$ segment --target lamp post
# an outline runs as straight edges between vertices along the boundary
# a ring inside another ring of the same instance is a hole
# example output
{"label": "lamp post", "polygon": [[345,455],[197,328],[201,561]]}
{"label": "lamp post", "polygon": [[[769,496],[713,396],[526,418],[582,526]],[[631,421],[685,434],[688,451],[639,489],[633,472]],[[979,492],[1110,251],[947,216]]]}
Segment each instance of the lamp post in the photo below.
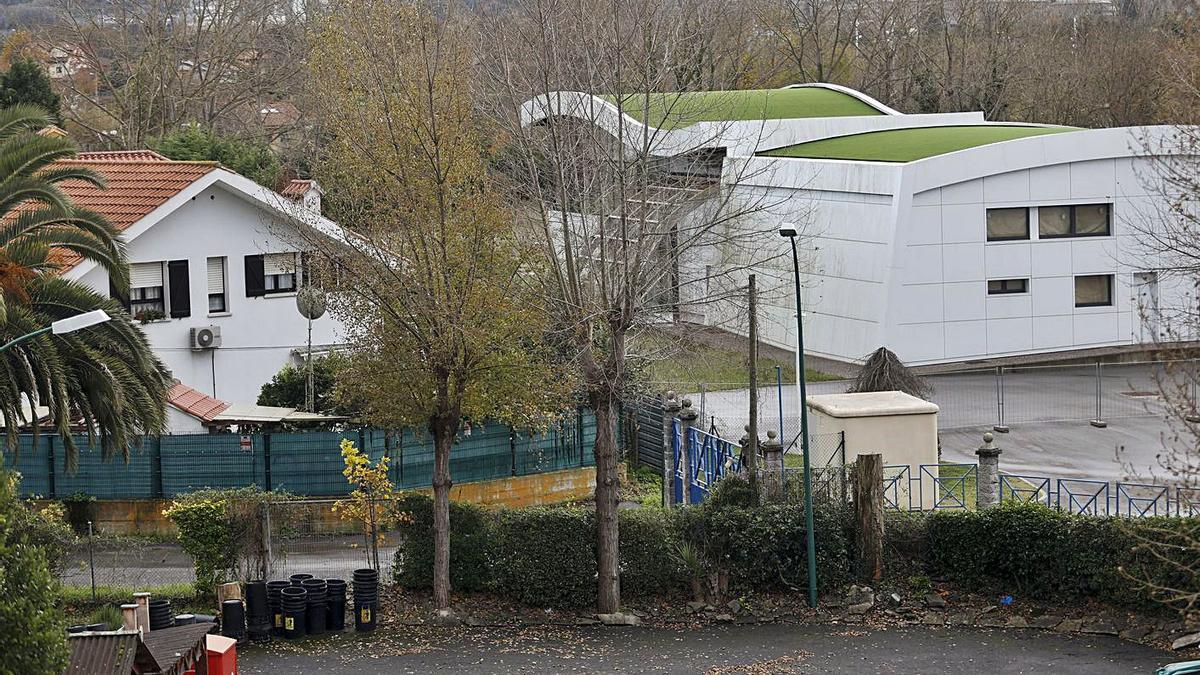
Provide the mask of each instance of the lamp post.
{"label": "lamp post", "polygon": [[780,227],[779,234],[790,240],[793,261],[796,302],[797,340],[797,389],[800,412],[800,434],[803,462],[803,483],[806,530],[806,544],[809,585],[809,603],[811,607],[817,607],[817,578],[811,471],[806,398],[805,366],[802,311],[800,277],[797,244],[797,230],[793,227]]}
{"label": "lamp post", "polygon": [[5,351],[16,344],[46,333],[51,333],[57,335],[74,332],[88,327],[109,321],[111,317],[104,310],[94,310],[55,321],[50,325],[18,337],[0,346],[0,353]]}

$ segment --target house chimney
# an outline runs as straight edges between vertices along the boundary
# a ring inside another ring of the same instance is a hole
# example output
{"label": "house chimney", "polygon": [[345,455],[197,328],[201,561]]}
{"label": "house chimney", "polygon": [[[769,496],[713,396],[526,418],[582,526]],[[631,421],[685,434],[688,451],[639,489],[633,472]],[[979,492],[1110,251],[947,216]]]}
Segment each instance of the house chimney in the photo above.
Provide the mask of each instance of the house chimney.
{"label": "house chimney", "polygon": [[137,621],[137,613],[138,605],[134,603],[121,604],[122,622],[122,631],[129,632],[135,632],[138,630]]}
{"label": "house chimney", "polygon": [[144,636],[150,632],[149,609],[150,592],[140,592],[133,595],[136,606],[136,620],[137,628]]}
{"label": "house chimney", "polygon": [[313,179],[293,179],[283,187],[281,194],[291,200],[311,211],[320,214],[322,210],[322,197],[326,191]]}

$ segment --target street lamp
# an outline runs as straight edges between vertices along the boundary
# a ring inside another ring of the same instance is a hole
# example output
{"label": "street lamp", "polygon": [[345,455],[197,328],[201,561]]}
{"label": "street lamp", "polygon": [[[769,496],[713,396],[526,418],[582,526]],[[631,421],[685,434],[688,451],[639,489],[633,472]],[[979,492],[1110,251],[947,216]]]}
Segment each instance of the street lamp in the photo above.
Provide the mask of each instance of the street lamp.
{"label": "street lamp", "polygon": [[49,333],[57,335],[74,332],[88,327],[109,321],[111,317],[104,310],[94,310],[55,321],[50,325],[18,337],[0,346],[1,353],[14,345],[42,334]]}
{"label": "street lamp", "polygon": [[806,539],[809,586],[809,603],[811,607],[817,607],[817,578],[811,471],[806,398],[805,366],[800,276],[797,243],[798,232],[794,227],[784,226],[779,229],[779,235],[790,240],[793,261],[796,302],[797,342],[797,387],[800,412],[800,435],[803,460],[803,483],[806,527]]}

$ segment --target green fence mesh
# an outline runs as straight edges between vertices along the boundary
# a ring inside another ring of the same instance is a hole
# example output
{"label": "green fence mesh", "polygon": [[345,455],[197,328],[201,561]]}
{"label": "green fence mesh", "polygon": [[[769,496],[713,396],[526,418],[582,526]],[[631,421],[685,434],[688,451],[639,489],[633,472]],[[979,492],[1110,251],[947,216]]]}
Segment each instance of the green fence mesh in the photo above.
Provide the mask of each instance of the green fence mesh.
{"label": "green fence mesh", "polygon": [[[35,442],[31,436],[22,436],[17,452],[4,451],[4,467],[21,473],[21,495],[58,498],[79,492],[103,499],[167,498],[204,488],[228,488],[254,485],[309,496],[339,496],[348,493],[339,442],[346,437],[368,452],[373,461],[390,452],[393,482],[401,489],[428,487],[432,481],[433,445],[430,435],[410,430],[389,433],[381,429],[365,428],[336,432],[279,432],[250,434],[250,448],[243,448],[238,434],[176,435],[145,439],[130,451],[128,463],[119,457],[103,460],[98,446],[88,446],[85,437],[79,438],[78,469],[67,473],[62,441],[45,433]],[[451,475],[456,484],[593,465],[592,445],[596,436],[594,415],[586,409],[570,413],[546,431],[530,432],[495,423],[475,425],[461,433],[451,453]]]}

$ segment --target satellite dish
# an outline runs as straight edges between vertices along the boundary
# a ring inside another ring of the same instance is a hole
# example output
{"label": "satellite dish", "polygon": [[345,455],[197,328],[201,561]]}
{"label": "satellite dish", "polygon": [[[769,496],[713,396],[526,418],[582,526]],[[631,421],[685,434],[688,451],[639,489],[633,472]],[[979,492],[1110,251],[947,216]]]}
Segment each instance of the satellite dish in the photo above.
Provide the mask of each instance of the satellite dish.
{"label": "satellite dish", "polygon": [[296,298],[297,308],[300,314],[310,320],[315,320],[323,316],[326,310],[326,298],[323,292],[319,289],[313,286],[304,286],[298,292]]}

